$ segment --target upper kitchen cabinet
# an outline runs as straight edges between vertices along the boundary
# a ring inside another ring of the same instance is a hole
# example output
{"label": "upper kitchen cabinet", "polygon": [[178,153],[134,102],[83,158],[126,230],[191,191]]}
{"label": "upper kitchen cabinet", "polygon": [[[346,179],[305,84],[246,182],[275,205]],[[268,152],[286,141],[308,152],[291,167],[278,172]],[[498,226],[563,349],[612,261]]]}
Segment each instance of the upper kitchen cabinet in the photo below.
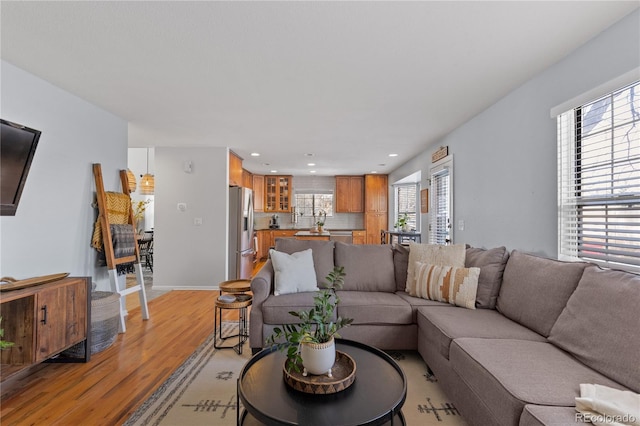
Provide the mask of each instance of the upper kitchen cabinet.
{"label": "upper kitchen cabinet", "polygon": [[388,212],[388,179],[387,175],[365,175],[365,212]]}
{"label": "upper kitchen cabinet", "polygon": [[364,204],[363,200],[364,188],[364,176],[336,176],[336,206],[335,211],[338,213],[360,213],[364,211]]}
{"label": "upper kitchen cabinet", "polygon": [[242,158],[237,155],[231,151],[229,151],[229,186],[243,186],[243,177]]}
{"label": "upper kitchen cabinet", "polygon": [[292,176],[265,176],[265,188],[264,195],[265,199],[264,210],[266,212],[291,212],[292,182]]}
{"label": "upper kitchen cabinet", "polygon": [[244,168],[242,171],[242,186],[246,188],[253,189],[253,174]]}
{"label": "upper kitchen cabinet", "polygon": [[254,205],[254,212],[264,212],[264,175],[252,175],[253,183]]}

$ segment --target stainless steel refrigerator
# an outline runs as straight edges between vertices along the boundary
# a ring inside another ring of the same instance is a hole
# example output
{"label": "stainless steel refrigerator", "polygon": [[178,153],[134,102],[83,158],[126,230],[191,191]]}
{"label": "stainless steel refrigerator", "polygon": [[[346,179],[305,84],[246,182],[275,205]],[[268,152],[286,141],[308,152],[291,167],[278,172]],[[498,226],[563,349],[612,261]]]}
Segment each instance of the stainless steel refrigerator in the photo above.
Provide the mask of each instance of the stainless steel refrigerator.
{"label": "stainless steel refrigerator", "polygon": [[252,273],[255,250],[253,244],[254,222],[253,199],[253,194],[251,189],[236,187],[229,187],[229,263],[228,267],[229,273],[228,279],[249,279]]}

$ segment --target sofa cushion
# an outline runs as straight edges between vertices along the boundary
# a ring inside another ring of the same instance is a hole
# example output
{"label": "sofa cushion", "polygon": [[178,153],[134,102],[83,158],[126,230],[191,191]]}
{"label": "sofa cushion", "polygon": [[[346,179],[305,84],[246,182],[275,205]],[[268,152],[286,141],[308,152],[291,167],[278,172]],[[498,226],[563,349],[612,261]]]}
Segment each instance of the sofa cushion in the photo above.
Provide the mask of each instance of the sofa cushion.
{"label": "sofa cushion", "polygon": [[640,391],[640,276],[625,272],[600,268],[596,266],[591,266],[585,270],[581,280],[549,334],[550,342],[571,353],[583,363],[611,378],[627,386],[636,392]]}
{"label": "sofa cushion", "polygon": [[525,406],[519,421],[519,426],[564,426],[584,423],[578,421],[579,416],[574,407],[546,406],[534,405],[530,404]]}
{"label": "sofa cushion", "polygon": [[451,344],[450,361],[453,369],[475,394],[483,396],[483,400],[495,417],[502,420],[504,424],[518,424],[523,409],[526,404],[557,406],[575,406],[575,398],[580,395],[579,387],[580,383],[596,383],[624,390],[622,386],[581,363],[567,353],[548,343],[507,339],[458,338]]}
{"label": "sofa cushion", "polygon": [[399,244],[394,244],[393,249],[394,271],[397,291],[405,291],[406,287],[407,276],[407,272],[409,256],[409,250],[406,246]]}
{"label": "sofa cushion", "polygon": [[[278,296],[270,296],[263,302],[262,307],[263,320],[265,324],[272,324],[276,325],[283,324],[295,324],[299,322],[298,318],[288,313],[294,311],[308,310],[314,306],[314,301],[313,299],[317,292],[302,292],[300,293],[295,293]],[[334,319],[337,317],[334,312]]]}
{"label": "sofa cushion", "polygon": [[392,245],[358,245],[336,242],[335,249],[335,262],[336,266],[343,266],[346,274],[342,290],[359,291],[372,291],[395,292],[396,288],[394,269]]}
{"label": "sofa cushion", "polygon": [[436,265],[459,267],[464,267],[465,257],[465,245],[461,244],[451,245],[423,244],[409,242],[409,257],[407,271],[407,278],[405,291],[411,295],[416,296],[415,292],[416,278],[415,274],[416,262],[421,262]]}
{"label": "sofa cushion", "polygon": [[318,290],[312,254],[312,250],[309,249],[289,254],[270,249],[270,255],[274,270],[274,296],[292,293],[314,291]]}
{"label": "sofa cushion", "polygon": [[322,288],[326,287],[325,280],[326,276],[334,269],[334,241],[328,241],[298,240],[291,238],[277,238],[275,242],[275,250],[290,254],[308,249],[312,249],[312,252],[318,287]]}
{"label": "sofa cushion", "polygon": [[464,337],[470,338],[501,339],[514,339],[546,342],[544,337],[525,327],[507,318],[495,310],[468,310],[450,306],[442,308],[438,307],[418,307],[417,312],[417,321],[420,331],[432,345],[436,346],[443,357],[449,360],[449,353],[452,340]]}
{"label": "sofa cushion", "polygon": [[496,306],[499,311],[509,318],[547,337],[551,329],[577,285],[582,275],[583,271],[589,264],[582,262],[564,262],[530,255],[514,250],[510,256],[505,269],[503,280]]}
{"label": "sofa cushion", "polygon": [[480,267],[480,273],[476,298],[476,308],[485,308],[494,309],[503,279],[503,274],[509,257],[509,253],[504,246],[491,249],[486,249],[470,247],[466,249],[465,267]]}
{"label": "sofa cushion", "polygon": [[448,266],[433,265],[420,262],[416,262],[416,296],[427,299],[444,302],[469,309],[475,309],[476,295],[480,270],[479,268],[459,268]]}
{"label": "sofa cushion", "polygon": [[424,306],[430,306],[451,307],[451,305],[447,303],[429,300],[412,296],[403,291],[397,291],[395,294],[397,295],[407,302],[411,307],[413,312],[412,314],[413,318],[412,321],[417,324],[417,309]]}
{"label": "sofa cushion", "polygon": [[366,292],[338,291],[337,294],[340,299],[338,306],[338,316],[345,318],[350,318],[354,319],[353,325],[362,324],[413,324],[412,307],[400,297],[392,293],[384,292],[374,292],[370,291]]}

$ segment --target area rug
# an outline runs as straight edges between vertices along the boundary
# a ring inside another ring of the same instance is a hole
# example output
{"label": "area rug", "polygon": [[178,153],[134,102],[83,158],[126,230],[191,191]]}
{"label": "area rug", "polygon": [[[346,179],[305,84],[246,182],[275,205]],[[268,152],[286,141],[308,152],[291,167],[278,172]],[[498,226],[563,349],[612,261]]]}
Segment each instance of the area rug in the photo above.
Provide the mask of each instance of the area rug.
{"label": "area rug", "polygon": [[[247,342],[243,348],[243,354],[239,355],[233,350],[222,350],[213,348],[213,335],[211,335],[141,407],[137,409],[123,425],[128,426],[148,426],[152,425],[173,426],[230,426],[236,424],[236,387],[238,375],[245,363],[249,360],[251,351]],[[407,399],[402,409],[408,426],[444,425],[449,426],[466,425],[456,408],[446,397],[440,389],[436,378],[427,372],[426,365],[416,351],[390,351],[389,353],[398,363],[405,373],[408,380]],[[234,333],[238,323],[223,323],[223,334]]]}

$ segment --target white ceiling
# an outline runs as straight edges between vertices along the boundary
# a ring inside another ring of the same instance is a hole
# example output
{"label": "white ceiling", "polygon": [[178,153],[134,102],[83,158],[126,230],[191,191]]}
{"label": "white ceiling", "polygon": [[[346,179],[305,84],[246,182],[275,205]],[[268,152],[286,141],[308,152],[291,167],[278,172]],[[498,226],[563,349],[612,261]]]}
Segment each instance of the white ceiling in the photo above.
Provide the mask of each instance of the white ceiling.
{"label": "white ceiling", "polygon": [[[129,121],[129,147],[180,146],[228,146],[245,159],[244,167],[253,172],[307,175],[312,168],[320,175],[390,172],[466,121],[639,6],[637,1],[503,2],[363,2],[185,2],[1,2],[1,57],[5,60]],[[250,152],[259,152],[261,157],[250,157]]]}

